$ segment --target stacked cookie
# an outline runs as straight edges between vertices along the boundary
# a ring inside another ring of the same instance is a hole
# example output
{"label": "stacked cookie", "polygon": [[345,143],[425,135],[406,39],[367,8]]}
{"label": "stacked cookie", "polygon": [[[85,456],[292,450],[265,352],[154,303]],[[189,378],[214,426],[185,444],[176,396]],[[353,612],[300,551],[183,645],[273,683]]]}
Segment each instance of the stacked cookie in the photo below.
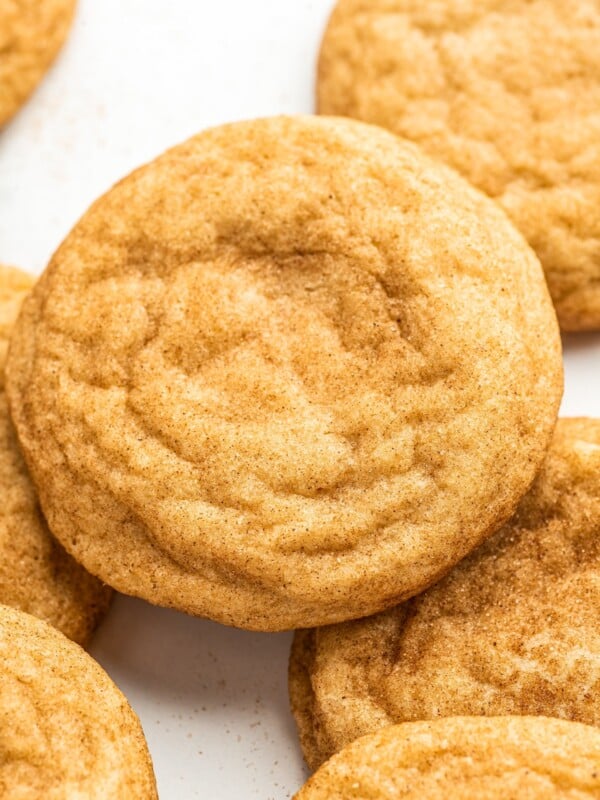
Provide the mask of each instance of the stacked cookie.
{"label": "stacked cookie", "polygon": [[559,800],[567,798],[598,798],[600,794],[600,778],[598,772],[598,754],[600,747],[600,730],[577,723],[542,717],[513,716],[509,717],[456,717],[392,726],[358,740],[328,762],[295,796],[295,800],[394,800],[398,798],[441,800],[450,797],[460,800],[497,800],[501,798]]}
{"label": "stacked cookie", "polygon": [[426,0],[339,0],[323,40],[319,63],[318,106],[321,113],[346,115],[383,126],[418,143],[427,153],[452,166],[500,204],[526,237],[542,263],[563,330],[597,330],[600,326],[600,219],[597,210],[600,200],[600,10],[597,0],[542,0],[513,2],[446,0],[442,3]]}
{"label": "stacked cookie", "polygon": [[157,797],[152,765],[140,724],[126,700],[103,670],[81,648],[49,625],[28,614],[0,605],[0,716],[2,723],[0,738],[0,790],[2,797],[53,798],[64,800],[72,798],[122,798],[126,800],[153,800]]}
{"label": "stacked cookie", "polygon": [[[462,3],[346,2],[336,9],[323,45],[319,91],[322,111],[355,115],[394,130],[333,116],[273,117],[206,130],[133,173],[97,201],[70,233],[27,298],[11,335],[6,384],[10,415],[5,410],[6,576],[0,568],[0,601],[22,610],[0,609],[3,714],[20,710],[0,772],[0,789],[27,785],[34,797],[50,786],[57,797],[94,796],[90,774],[104,797],[154,797],[154,777],[139,723],[114,685],[75,644],[22,611],[40,616],[83,643],[108,604],[110,588],[240,628],[268,631],[298,628],[290,661],[290,696],[307,762],[319,771],[297,798],[443,797],[485,798],[600,797],[600,716],[595,699],[600,680],[600,644],[597,633],[600,496],[600,422],[556,419],[563,386],[558,324],[539,255],[564,328],[587,328],[600,323],[594,199],[600,197],[595,116],[571,142],[562,123],[568,91],[538,93],[538,68],[560,44],[556,79],[577,73],[583,106],[596,98],[595,61],[582,44],[600,38],[600,8],[582,2],[565,35],[508,52],[505,42],[527,38],[531,7],[538,5],[549,31],[561,2],[513,3],[505,12]],[[500,132],[478,102],[494,73],[503,107],[531,115],[531,129],[518,114],[512,124],[525,140]],[[7,334],[30,284],[12,270],[0,272]],[[406,69],[407,54],[420,46],[428,88]],[[562,147],[556,163],[546,161],[552,142]],[[47,733],[32,739],[36,714]],[[82,764],[69,763],[75,746]]]}
{"label": "stacked cookie", "polygon": [[341,119],[295,117],[240,123],[204,132],[126,178],[93,206],[65,241],[26,302],[13,336],[8,372],[9,397],[21,444],[53,533],[85,568],[122,592],[240,627],[272,631],[337,622],[380,611],[425,589],[507,519],[536,474],[554,426],[563,381],[558,328],[538,261],[498,208],[455,175],[384,130]]}
{"label": "stacked cookie", "polygon": [[20,453],[9,413],[4,384],[4,370],[9,337],[23,300],[33,285],[33,279],[21,271],[0,265],[0,484],[3,500],[3,511],[0,521],[0,602],[20,609],[47,621],[79,644],[85,645],[109,605],[111,590],[94,578],[69,556],[51,534],[39,509],[37,497]]}
{"label": "stacked cookie", "polygon": [[4,369],[8,339],[23,300],[33,284],[31,277],[16,269],[0,266],[0,485],[4,507],[0,522],[0,791],[2,797],[68,798],[73,797],[108,797],[146,800],[156,796],[152,766],[138,719],[123,696],[102,669],[78,645],[87,645],[94,629],[108,608],[112,591],[78,564],[50,533],[16,441],[4,389]]}
{"label": "stacked cookie", "polygon": [[290,662],[290,695],[306,759],[313,769],[357,737],[392,724],[468,715],[496,716],[517,714],[561,717],[599,727],[600,715],[596,694],[600,675],[600,642],[597,631],[597,611],[600,600],[600,585],[598,581],[600,500],[600,421],[564,419],[559,421],[545,464],[511,521],[456,567],[445,579],[409,602],[368,619],[297,633]]}
{"label": "stacked cookie", "polygon": [[10,119],[31,94],[56,56],[66,37],[72,21],[77,0],[5,0],[0,5],[0,127]]}

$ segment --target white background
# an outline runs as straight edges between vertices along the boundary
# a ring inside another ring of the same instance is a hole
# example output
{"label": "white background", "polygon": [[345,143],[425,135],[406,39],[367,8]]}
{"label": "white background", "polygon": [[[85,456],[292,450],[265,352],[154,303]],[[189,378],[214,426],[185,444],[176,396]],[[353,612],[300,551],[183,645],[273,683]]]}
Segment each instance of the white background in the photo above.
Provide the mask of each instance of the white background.
{"label": "white background", "polygon": [[[0,261],[40,273],[55,248],[90,203],[128,171],[204,127],[242,118],[313,110],[314,65],[320,37],[334,0],[81,0],[73,32],[59,60],[31,101],[0,135]],[[283,800],[297,790],[306,775],[287,703],[287,658],[291,635],[250,634],[147,605],[140,601],[118,596],[91,650],[125,693],[142,720],[152,754],[162,800],[201,798],[208,800]],[[563,414],[600,415],[600,335],[569,336],[565,341],[566,385]]]}

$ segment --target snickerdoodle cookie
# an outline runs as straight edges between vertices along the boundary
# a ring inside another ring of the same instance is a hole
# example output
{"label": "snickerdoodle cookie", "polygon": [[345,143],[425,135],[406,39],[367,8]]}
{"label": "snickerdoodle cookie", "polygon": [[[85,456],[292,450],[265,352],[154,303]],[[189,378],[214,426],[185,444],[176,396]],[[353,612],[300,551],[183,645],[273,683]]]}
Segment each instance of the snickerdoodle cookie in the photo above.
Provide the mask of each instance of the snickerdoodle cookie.
{"label": "snickerdoodle cookie", "polygon": [[321,50],[318,85],[318,106],[321,113],[346,115],[382,125],[420,144],[429,154],[443,160],[500,203],[536,251],[544,267],[561,324],[565,330],[600,329],[600,65],[600,0],[340,0],[331,18]]}
{"label": "snickerdoodle cookie", "polygon": [[4,387],[4,370],[10,333],[24,298],[33,286],[34,278],[19,270],[0,265],[0,558],[0,603],[10,605],[44,619],[61,630],[66,635],[81,644],[86,644],[92,632],[108,607],[111,591],[72,559],[50,533],[40,510],[37,498],[19,449],[9,413]]}
{"label": "snickerdoodle cookie", "polygon": [[543,717],[457,717],[392,726],[358,740],[327,762],[295,796],[294,800],[372,800],[498,800],[582,800],[600,797],[600,731],[590,726]]}
{"label": "snickerdoodle cookie", "polygon": [[371,613],[399,602],[435,581],[509,516],[533,479],[548,445],[561,392],[562,370],[556,321],[538,261],[498,207],[456,175],[386,131],[349,120],[294,116],[250,121],[205,131],[132,174],[92,206],[55,255],[20,316],[9,360],[9,395],[17,429],[52,531],[90,571],[124,592],[238,626],[268,630],[324,624]]}
{"label": "snickerdoodle cookie", "polygon": [[365,620],[297,634],[290,663],[290,696],[308,763],[315,767],[358,736],[394,722],[457,715],[540,714],[566,718],[600,726],[600,633],[597,614],[600,607],[600,420],[562,419],[559,424],[544,467],[511,521],[452,571],[443,581],[403,606]]}
{"label": "snickerdoodle cookie", "polygon": [[77,0],[1,0],[0,5],[0,126],[12,116],[28,97],[39,82],[57,54],[67,35]]}
{"label": "snickerdoodle cookie", "polygon": [[0,605],[0,796],[5,800],[73,800],[154,800],[157,796],[152,765],[140,723],[127,701],[100,666],[79,647],[49,625],[29,615]]}

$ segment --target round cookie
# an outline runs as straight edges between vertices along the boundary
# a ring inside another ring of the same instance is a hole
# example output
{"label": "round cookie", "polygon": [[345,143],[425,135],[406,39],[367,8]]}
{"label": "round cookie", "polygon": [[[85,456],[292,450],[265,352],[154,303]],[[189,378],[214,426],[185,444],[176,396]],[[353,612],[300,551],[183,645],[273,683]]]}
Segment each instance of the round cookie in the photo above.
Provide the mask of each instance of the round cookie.
{"label": "round cookie", "polygon": [[600,731],[590,726],[543,717],[505,717],[488,718],[476,717],[456,717],[391,726],[356,741],[326,763],[295,796],[295,800],[424,800],[564,800],[581,800],[600,797]]}
{"label": "round cookie", "polygon": [[0,518],[0,603],[13,606],[43,619],[60,629],[65,635],[81,644],[86,644],[92,632],[108,608],[112,592],[72,559],[50,533],[40,510],[37,498],[19,449],[10,417],[4,387],[4,369],[10,333],[24,299],[35,283],[32,277],[16,269],[0,265],[0,500],[2,511]]}
{"label": "round cookie", "polygon": [[66,37],[72,21],[77,0],[4,0],[0,5],[0,127],[10,118],[26,100],[40,81],[59,51]]}
{"label": "round cookie", "polygon": [[357,737],[392,723],[457,715],[545,714],[600,726],[600,633],[597,626],[600,601],[600,419],[561,419],[541,474],[509,523],[462,562],[444,580],[410,602],[372,618],[320,630],[298,632],[290,661],[290,694],[307,762],[314,768]]}
{"label": "round cookie", "polygon": [[79,647],[49,625],[29,615],[0,605],[0,795],[6,800],[26,798],[30,800],[69,800],[76,797],[82,800],[154,800],[157,796],[152,764],[139,720],[124,697],[101,667]]}
{"label": "round cookie", "polygon": [[373,613],[410,596],[437,579],[508,517],[533,479],[549,441],[563,385],[557,323],[537,259],[499,209],[458,177],[386,131],[349,120],[282,116],[207,130],[130,175],[94,204],[59,249],[24,308],[12,343],[8,377],[11,411],[51,529],[83,565],[121,591],[240,627],[273,630],[324,624]]}
{"label": "round cookie", "polygon": [[534,248],[544,267],[561,326],[566,330],[600,329],[600,55],[600,0],[444,0],[339,0],[332,16],[321,48],[318,83],[318,110],[325,114],[342,114],[378,124],[420,144],[428,153],[450,165],[500,203]]}

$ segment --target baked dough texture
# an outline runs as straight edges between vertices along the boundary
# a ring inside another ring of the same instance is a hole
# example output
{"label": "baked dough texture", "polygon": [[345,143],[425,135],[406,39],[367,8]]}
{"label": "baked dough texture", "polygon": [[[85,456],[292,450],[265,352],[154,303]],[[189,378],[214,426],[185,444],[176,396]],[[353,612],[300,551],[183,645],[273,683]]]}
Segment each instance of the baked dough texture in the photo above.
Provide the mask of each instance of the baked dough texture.
{"label": "baked dough texture", "polygon": [[587,725],[542,717],[505,716],[492,718],[456,717],[391,726],[356,741],[324,765],[295,796],[294,800],[445,800],[579,800],[600,797],[600,731]]}
{"label": "baked dough texture", "polygon": [[26,100],[40,81],[59,51],[70,28],[77,0],[1,0],[0,5],[0,126],[6,122]]}
{"label": "baked dough texture", "polygon": [[81,644],[87,644],[94,629],[107,609],[112,592],[71,558],[50,533],[41,513],[35,492],[19,450],[15,433],[10,417],[4,387],[4,371],[9,335],[23,300],[33,285],[35,279],[20,270],[0,265],[0,566],[0,603],[12,606],[44,619]]}
{"label": "baked dough texture", "polygon": [[416,593],[442,575],[510,515],[535,476],[554,427],[563,381],[556,320],[537,259],[501,211],[456,175],[384,130],[349,120],[308,117],[284,117],[237,123],[201,133],[125,179],[94,205],[63,243],[23,309],[10,352],[8,380],[13,417],[51,529],[82,564],[120,591],[240,627],[271,630],[324,624],[376,612]]}
{"label": "baked dough texture", "polygon": [[318,84],[318,106],[320,113],[346,115],[383,126],[418,143],[433,156],[454,167],[479,188],[499,202],[535,249],[544,267],[561,326],[566,330],[600,329],[600,65],[600,0],[360,0],[340,0],[332,15],[321,49]]}
{"label": "baked dough texture", "polygon": [[307,762],[314,768],[358,736],[395,722],[459,715],[548,715],[600,726],[600,634],[597,621],[600,598],[600,420],[561,419],[542,471],[511,522],[460,563],[444,580],[410,602],[369,619],[297,634],[290,661],[290,694]]}
{"label": "baked dough texture", "polygon": [[27,614],[0,605],[0,796],[6,800],[155,800],[157,796],[152,764],[139,720],[124,697],[101,667],[79,647],[49,625]]}

